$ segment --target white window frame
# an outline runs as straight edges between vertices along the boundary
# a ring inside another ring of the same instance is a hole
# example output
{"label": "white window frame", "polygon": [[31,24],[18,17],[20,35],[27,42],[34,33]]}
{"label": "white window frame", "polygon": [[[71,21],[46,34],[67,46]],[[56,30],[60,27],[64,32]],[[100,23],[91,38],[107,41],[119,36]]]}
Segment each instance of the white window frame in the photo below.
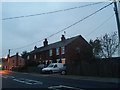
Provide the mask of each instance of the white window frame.
{"label": "white window frame", "polygon": [[56,55],[59,55],[59,48],[56,48]]}
{"label": "white window frame", "polygon": [[36,53],[34,56],[34,59],[37,59]]}
{"label": "white window frame", "polygon": [[49,52],[49,56],[52,56],[52,49],[50,49]]}
{"label": "white window frame", "polygon": [[29,54],[27,57],[27,60],[31,59],[30,58]]}
{"label": "white window frame", "polygon": [[61,47],[61,54],[65,54],[65,47],[63,47],[65,46]]}
{"label": "white window frame", "polygon": [[60,61],[60,59],[56,59],[57,63],[61,62]]}

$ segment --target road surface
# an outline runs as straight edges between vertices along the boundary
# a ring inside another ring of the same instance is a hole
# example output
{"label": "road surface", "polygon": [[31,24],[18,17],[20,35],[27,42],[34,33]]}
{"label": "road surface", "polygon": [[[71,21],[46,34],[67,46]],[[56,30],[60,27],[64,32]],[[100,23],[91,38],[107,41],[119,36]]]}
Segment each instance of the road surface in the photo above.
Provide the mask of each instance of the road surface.
{"label": "road surface", "polygon": [[49,90],[86,90],[92,88],[98,88],[102,90],[104,88],[109,88],[114,90],[119,88],[118,87],[120,86],[120,85],[117,84],[119,83],[107,82],[94,81],[90,80],[84,80],[69,78],[61,78],[61,75],[59,78],[59,75],[54,76],[51,74],[37,74],[21,73],[15,72],[11,72],[9,73],[5,73],[0,76],[1,78],[2,76],[2,86],[3,90],[6,89],[10,88],[25,89],[27,90],[27,88],[35,89],[44,90],[42,89]]}

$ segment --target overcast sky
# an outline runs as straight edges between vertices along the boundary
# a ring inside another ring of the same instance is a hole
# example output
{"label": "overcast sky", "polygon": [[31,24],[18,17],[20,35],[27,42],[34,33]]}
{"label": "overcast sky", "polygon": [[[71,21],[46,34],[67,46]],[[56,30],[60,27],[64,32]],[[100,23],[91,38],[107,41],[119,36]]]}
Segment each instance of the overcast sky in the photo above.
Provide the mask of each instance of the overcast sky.
{"label": "overcast sky", "polygon": [[[61,12],[50,14],[46,14],[37,16],[27,17],[22,18],[14,19],[2,20],[2,31],[0,34],[2,33],[2,55],[0,49],[0,57],[3,56],[3,57],[7,55],[8,53],[8,49],[11,49],[11,55],[15,54],[17,52],[21,53],[23,51],[31,51],[36,44],[37,47],[41,47],[43,45],[43,41],[37,42],[38,41],[43,39],[53,34],[78,21],[90,14],[94,12],[104,6],[110,3],[111,2],[105,2],[100,4],[82,8]],[[114,12],[113,5],[111,5],[93,16],[81,22],[66,30],[64,31],[66,32],[65,37],[68,38],[73,37],[77,35],[81,35],[89,42],[90,39],[96,39],[96,37],[100,37],[104,35],[106,33],[111,33],[117,31],[117,27],[116,25]],[[3,19],[6,18],[20,16],[25,16],[34,14],[38,14],[46,12],[54,11],[64,9],[81,6],[84,5],[92,3],[95,3],[93,2],[45,2],[19,2],[3,2],[2,5],[2,17]],[[49,44],[60,40],[61,35],[65,33],[64,32],[60,32],[62,33],[57,34],[50,38],[48,38],[48,40]],[[28,45],[32,43],[35,43],[31,45]],[[106,22],[104,21],[109,20]],[[100,27],[98,26],[103,25]],[[26,46],[27,44],[27,48]]]}

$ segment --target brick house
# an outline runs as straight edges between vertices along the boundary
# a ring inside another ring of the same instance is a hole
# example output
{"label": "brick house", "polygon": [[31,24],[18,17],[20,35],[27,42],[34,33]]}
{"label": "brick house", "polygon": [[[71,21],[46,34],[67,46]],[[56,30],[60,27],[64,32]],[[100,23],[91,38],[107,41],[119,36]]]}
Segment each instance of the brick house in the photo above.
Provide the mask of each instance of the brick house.
{"label": "brick house", "polygon": [[4,67],[7,66],[7,62],[6,64],[7,60],[6,58],[1,58],[2,65],[2,69],[6,68]]}
{"label": "brick house", "polygon": [[87,60],[91,58],[93,54],[92,53],[92,49],[90,45],[81,35],[66,39],[65,39],[64,35],[62,35],[61,39],[62,40],[51,44],[48,44],[48,42],[46,38],[44,42],[43,41],[43,46],[38,48],[35,46],[33,51],[29,52],[26,58],[28,62],[31,61],[40,62],[38,63],[56,62],[60,62],[69,66],[69,69],[73,67],[71,66],[79,65],[80,61],[83,60]]}
{"label": "brick house", "polygon": [[4,59],[3,64],[4,69],[8,70],[12,70],[12,68],[17,67],[24,67],[25,65],[25,61],[22,57],[18,55],[18,52],[17,54],[9,57],[9,54],[7,58],[8,59]]}

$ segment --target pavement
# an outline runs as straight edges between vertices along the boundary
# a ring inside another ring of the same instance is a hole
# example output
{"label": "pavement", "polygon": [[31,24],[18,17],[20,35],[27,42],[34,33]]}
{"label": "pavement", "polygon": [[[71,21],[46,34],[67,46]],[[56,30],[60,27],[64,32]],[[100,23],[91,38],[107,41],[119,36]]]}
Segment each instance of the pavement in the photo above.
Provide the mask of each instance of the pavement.
{"label": "pavement", "polygon": [[29,73],[29,74],[37,76],[46,76],[53,77],[64,78],[71,79],[82,80],[93,81],[104,82],[115,83],[119,83],[120,85],[120,78],[104,77],[97,77],[89,76],[85,76],[71,75],[67,75],[53,74],[47,74],[33,73]]}

